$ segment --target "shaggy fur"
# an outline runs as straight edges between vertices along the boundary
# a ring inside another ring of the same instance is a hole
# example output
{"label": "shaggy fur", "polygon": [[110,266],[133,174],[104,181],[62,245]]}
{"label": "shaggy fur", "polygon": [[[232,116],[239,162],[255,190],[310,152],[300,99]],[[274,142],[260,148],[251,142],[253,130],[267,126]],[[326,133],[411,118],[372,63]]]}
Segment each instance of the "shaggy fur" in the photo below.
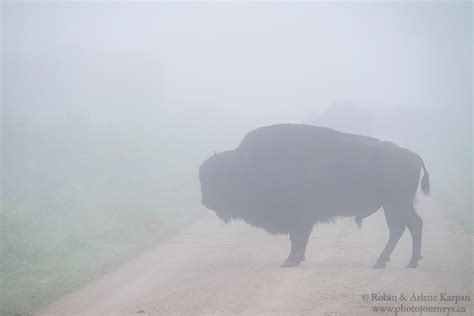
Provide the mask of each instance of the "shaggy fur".
{"label": "shaggy fur", "polygon": [[332,221],[336,217],[352,216],[359,225],[363,219],[383,206],[390,232],[390,238],[375,267],[384,267],[404,228],[408,227],[413,237],[413,253],[409,266],[415,268],[420,257],[422,221],[414,210],[413,201],[419,182],[420,171],[423,167],[422,192],[429,194],[429,178],[422,159],[415,153],[391,143],[369,137],[339,132],[331,129],[299,124],[280,124],[261,128],[248,133],[236,150],[216,154],[205,161],[200,168],[200,176],[203,204],[216,212],[219,217],[227,222],[232,219],[241,219],[272,234],[289,234],[292,245],[291,254],[282,266],[294,266],[303,261],[307,240],[315,223]]}

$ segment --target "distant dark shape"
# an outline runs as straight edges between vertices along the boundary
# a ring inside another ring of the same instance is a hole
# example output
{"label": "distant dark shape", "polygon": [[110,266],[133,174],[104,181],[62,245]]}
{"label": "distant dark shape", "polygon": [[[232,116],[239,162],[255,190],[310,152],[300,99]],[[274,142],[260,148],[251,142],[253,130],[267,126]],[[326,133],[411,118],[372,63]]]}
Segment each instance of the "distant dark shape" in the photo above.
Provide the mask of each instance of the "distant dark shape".
{"label": "distant dark shape", "polygon": [[345,132],[367,135],[372,135],[374,131],[374,113],[368,109],[354,104],[348,101],[338,102],[330,104],[324,112],[320,114],[314,114],[307,117],[304,121],[304,123],[325,127],[333,128]]}
{"label": "distant dark shape", "polygon": [[199,175],[201,183],[203,205],[216,212],[217,216],[228,223],[231,219],[241,219],[272,234],[289,234],[291,242],[291,252],[282,267],[298,266],[305,258],[305,251],[309,236],[315,223],[332,221],[335,217],[352,216],[359,224],[363,219],[383,207],[390,233],[388,241],[374,267],[383,269],[406,226],[410,232],[413,240],[412,257],[407,267],[416,268],[421,256],[422,220],[416,212],[413,204],[422,167],[424,171],[421,186],[424,195],[429,194],[429,177],[422,159],[416,154],[392,143],[368,137],[340,132],[332,129],[300,124],[280,124],[257,129],[249,133],[235,150],[219,153],[206,160],[201,166]]}

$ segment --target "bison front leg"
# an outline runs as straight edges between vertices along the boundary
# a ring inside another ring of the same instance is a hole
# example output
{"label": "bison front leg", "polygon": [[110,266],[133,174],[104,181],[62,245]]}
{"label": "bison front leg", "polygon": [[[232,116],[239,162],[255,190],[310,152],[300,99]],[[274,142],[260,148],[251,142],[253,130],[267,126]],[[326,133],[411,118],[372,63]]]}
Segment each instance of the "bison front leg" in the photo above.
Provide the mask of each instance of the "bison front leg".
{"label": "bison front leg", "polygon": [[289,267],[298,266],[301,262],[305,260],[305,253],[308,240],[312,230],[313,226],[309,227],[305,227],[294,231],[290,233],[291,249],[290,253],[288,257],[280,267]]}

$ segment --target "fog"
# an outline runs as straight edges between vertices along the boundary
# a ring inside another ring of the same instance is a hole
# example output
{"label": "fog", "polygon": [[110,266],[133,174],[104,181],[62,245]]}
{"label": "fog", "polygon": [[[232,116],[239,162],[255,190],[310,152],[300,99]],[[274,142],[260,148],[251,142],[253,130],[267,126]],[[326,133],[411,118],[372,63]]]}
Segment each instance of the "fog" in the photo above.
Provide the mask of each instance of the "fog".
{"label": "fog", "polygon": [[208,156],[236,147],[248,132],[259,127],[279,123],[303,123],[319,125],[393,141],[418,153],[425,161],[432,179],[433,195],[447,220],[472,233],[472,6],[469,2],[391,2],[381,3],[329,2],[274,3],[218,2],[28,2],[2,1],[1,6],[1,196],[0,215],[2,264],[0,272],[2,281],[1,313],[30,313],[61,295],[79,287],[165,240],[208,212],[201,204],[198,167]]}

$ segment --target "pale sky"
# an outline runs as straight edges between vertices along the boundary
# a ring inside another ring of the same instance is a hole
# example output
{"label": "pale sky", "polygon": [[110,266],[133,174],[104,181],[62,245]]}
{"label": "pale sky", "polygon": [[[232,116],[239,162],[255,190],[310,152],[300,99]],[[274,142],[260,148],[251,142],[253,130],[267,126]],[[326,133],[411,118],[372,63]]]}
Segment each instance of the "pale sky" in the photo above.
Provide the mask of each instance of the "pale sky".
{"label": "pale sky", "polygon": [[41,107],[41,113],[60,112],[66,109],[93,108],[96,115],[107,114],[113,109],[115,115],[145,112],[183,114],[191,117],[203,112],[225,113],[242,118],[248,117],[280,121],[298,121],[311,112],[320,111],[332,102],[347,100],[363,106],[382,108],[399,106],[448,107],[455,113],[466,113],[471,107],[472,65],[472,6],[470,2],[447,2],[345,3],[339,2],[291,3],[129,3],[57,2],[19,3],[3,2],[3,65],[7,107],[24,108],[28,111]]}

